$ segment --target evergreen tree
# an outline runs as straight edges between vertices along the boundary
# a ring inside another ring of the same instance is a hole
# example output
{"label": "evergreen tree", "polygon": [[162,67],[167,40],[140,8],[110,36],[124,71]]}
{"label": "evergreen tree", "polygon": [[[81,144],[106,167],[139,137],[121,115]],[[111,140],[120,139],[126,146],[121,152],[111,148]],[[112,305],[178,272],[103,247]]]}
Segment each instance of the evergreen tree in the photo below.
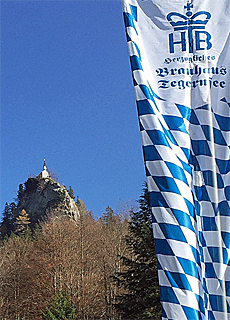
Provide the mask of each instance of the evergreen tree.
{"label": "evergreen tree", "polygon": [[19,203],[22,198],[25,190],[24,188],[24,185],[23,184],[19,184],[19,189],[17,193],[17,199]]}
{"label": "evergreen tree", "polygon": [[76,311],[75,307],[73,303],[67,295],[61,292],[60,291],[53,299],[47,308],[45,313],[41,313],[43,314],[43,319],[46,320],[70,320],[76,319]]}
{"label": "evergreen tree", "polygon": [[13,202],[9,204],[7,203],[6,202],[5,207],[3,213],[3,218],[0,227],[1,238],[3,239],[6,236],[10,236],[11,232],[14,230],[14,226],[13,222],[14,218],[14,212],[16,208],[16,204]]}
{"label": "evergreen tree", "polygon": [[11,202],[9,206],[11,217],[12,215],[12,219],[14,219],[15,215],[15,211],[17,207],[17,206],[15,202]]}
{"label": "evergreen tree", "polygon": [[16,216],[15,227],[15,233],[19,235],[21,235],[25,234],[29,231],[30,219],[28,214],[25,209],[22,209],[22,210],[17,218]]}
{"label": "evergreen tree", "polygon": [[74,192],[74,191],[70,185],[68,191],[67,189],[69,196],[73,199],[75,199]]}
{"label": "evergreen tree", "polygon": [[112,221],[114,217],[114,213],[111,207],[109,206],[108,206],[105,211],[106,212],[102,214],[102,218],[101,219],[103,223],[107,226],[109,226]]}
{"label": "evergreen tree", "polygon": [[80,217],[85,215],[91,217],[92,217],[92,212],[88,210],[84,202],[77,196],[77,199],[76,204],[79,211]]}
{"label": "evergreen tree", "polygon": [[117,303],[114,305],[122,317],[122,319],[130,320],[139,319],[152,319],[156,320],[161,319],[159,286],[158,283],[157,268],[157,264],[155,252],[152,225],[152,215],[149,203],[149,197],[146,184],[139,200],[140,208],[138,212],[133,212],[129,228],[129,234],[126,238],[126,242],[128,246],[130,255],[121,257],[125,267],[125,271],[118,273],[115,279],[118,285],[124,288],[124,294],[117,296]]}

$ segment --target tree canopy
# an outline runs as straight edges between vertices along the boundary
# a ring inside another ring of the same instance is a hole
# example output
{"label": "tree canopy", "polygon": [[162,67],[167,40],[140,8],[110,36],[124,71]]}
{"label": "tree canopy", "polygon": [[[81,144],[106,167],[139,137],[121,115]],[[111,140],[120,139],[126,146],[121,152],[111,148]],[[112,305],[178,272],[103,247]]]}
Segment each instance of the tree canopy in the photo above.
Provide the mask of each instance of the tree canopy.
{"label": "tree canopy", "polygon": [[[15,216],[16,203],[6,204],[3,221],[0,227],[2,231],[8,223],[12,231],[0,244],[0,319],[11,320],[31,319],[36,320],[65,320],[69,319],[84,320],[111,320],[160,319],[159,302],[159,292],[156,267],[156,261],[151,223],[151,212],[149,208],[147,191],[145,187],[143,193],[139,199],[140,209],[132,212],[122,210],[115,213],[109,205],[100,218],[94,218],[93,213],[88,210],[84,202],[78,196],[76,203],[79,214],[77,219],[66,214],[61,207],[51,210],[46,218],[31,232],[29,214],[24,208]],[[19,193],[22,202],[24,190],[21,185]],[[34,187],[31,179],[32,184],[26,187]]]}
{"label": "tree canopy", "polygon": [[126,238],[126,242],[128,249],[129,255],[123,255],[121,258],[125,267],[123,271],[117,273],[115,280],[120,287],[124,288],[124,293],[117,296],[116,308],[125,320],[144,319],[161,319],[160,297],[157,270],[157,263],[155,251],[152,224],[152,215],[149,203],[149,197],[146,184],[143,189],[143,194],[141,195],[139,200],[140,208],[137,212],[132,212],[131,220],[129,224],[129,232]]}

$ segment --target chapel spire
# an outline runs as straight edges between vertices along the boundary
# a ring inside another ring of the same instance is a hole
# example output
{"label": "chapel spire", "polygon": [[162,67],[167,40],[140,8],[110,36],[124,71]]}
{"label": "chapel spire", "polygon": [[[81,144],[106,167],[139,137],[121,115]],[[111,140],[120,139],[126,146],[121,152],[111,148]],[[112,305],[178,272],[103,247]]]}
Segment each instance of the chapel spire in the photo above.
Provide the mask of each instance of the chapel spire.
{"label": "chapel spire", "polygon": [[44,160],[43,169],[41,173],[41,178],[49,178],[50,176],[48,171],[47,168],[45,158]]}

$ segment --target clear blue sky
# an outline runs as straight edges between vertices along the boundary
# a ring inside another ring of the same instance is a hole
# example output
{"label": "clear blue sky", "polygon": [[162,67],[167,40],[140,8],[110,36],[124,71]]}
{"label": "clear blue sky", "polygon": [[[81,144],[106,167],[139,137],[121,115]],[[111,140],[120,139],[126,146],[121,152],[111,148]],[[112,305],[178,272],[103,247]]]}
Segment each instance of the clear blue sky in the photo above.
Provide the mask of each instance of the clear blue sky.
{"label": "clear blue sky", "polygon": [[123,23],[121,4],[119,0],[110,1],[85,1],[1,1],[1,178],[1,212],[3,211],[5,202],[11,202],[15,198],[19,183],[24,183],[30,174],[38,175],[42,169],[43,159],[46,158],[48,168],[58,173],[60,182],[67,186],[71,185],[75,192],[98,217],[109,204],[114,209],[119,208],[119,203],[138,199],[145,178],[139,129],[127,47]]}

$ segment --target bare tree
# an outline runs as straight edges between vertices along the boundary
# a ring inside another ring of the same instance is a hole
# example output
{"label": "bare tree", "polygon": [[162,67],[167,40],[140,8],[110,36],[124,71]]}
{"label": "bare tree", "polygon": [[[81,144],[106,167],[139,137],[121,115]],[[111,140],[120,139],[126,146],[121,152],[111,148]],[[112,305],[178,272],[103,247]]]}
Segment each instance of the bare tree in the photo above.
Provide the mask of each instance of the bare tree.
{"label": "bare tree", "polygon": [[31,261],[33,254],[33,245],[28,237],[23,237],[13,236],[1,246],[0,253],[1,268],[0,269],[0,296],[1,302],[0,315],[1,319],[17,320],[29,317],[35,319],[39,319],[39,314],[33,306],[40,302],[35,294],[36,282],[35,272],[32,268]]}
{"label": "bare tree", "polygon": [[0,320],[20,320],[24,319],[42,320],[41,313],[57,293],[64,292],[69,296],[76,307],[77,313],[82,320],[93,320],[97,319],[108,320],[117,319],[113,306],[117,288],[113,285],[112,277],[121,267],[119,256],[123,255],[126,248],[123,239],[127,231],[127,219],[120,215],[115,215],[113,211],[108,224],[103,219],[95,220],[82,201],[78,199],[77,204],[79,212],[79,217],[77,221],[66,215],[59,209],[51,213],[47,220],[42,222],[35,232],[33,238],[25,233],[19,237],[15,235],[2,243],[0,250]]}

